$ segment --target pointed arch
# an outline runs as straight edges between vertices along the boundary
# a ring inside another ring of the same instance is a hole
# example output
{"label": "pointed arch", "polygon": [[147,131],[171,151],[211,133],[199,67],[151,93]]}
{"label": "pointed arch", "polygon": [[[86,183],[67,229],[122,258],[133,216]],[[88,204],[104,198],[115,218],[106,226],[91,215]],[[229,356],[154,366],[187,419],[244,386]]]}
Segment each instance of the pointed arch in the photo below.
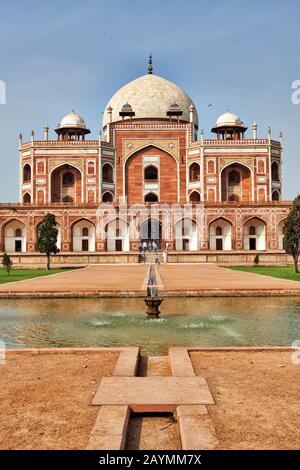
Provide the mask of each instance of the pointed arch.
{"label": "pointed arch", "polygon": [[16,218],[9,220],[2,224],[1,230],[2,234],[2,238],[4,241],[4,251],[9,253],[20,252],[26,252],[27,236],[27,228],[25,222],[22,221]]}
{"label": "pointed arch", "polygon": [[109,162],[105,162],[102,166],[102,182],[105,183],[113,183],[114,181],[114,169],[113,165]]}
{"label": "pointed arch", "polygon": [[114,199],[114,197],[112,193],[113,192],[107,191],[105,191],[102,195],[102,202],[108,203],[112,203]]}
{"label": "pointed arch", "polygon": [[145,204],[146,203],[157,203],[158,201],[158,195],[152,192],[147,193],[144,197]]}
{"label": "pointed arch", "polygon": [[195,220],[189,217],[184,217],[177,221],[174,226],[174,230],[175,250],[182,251],[196,251],[199,249],[198,234],[198,225]]}
{"label": "pointed arch", "polygon": [[23,183],[30,183],[32,178],[32,172],[31,165],[29,163],[25,163],[23,167]]}
{"label": "pointed arch", "polygon": [[276,189],[272,191],[272,201],[279,201],[280,199],[280,194],[279,190]]}
{"label": "pointed arch", "polygon": [[106,224],[105,229],[107,245],[107,251],[112,252],[117,252],[122,251],[126,252],[130,250],[129,233],[129,226],[128,221],[124,220],[120,217],[115,217]]}
{"label": "pointed arch", "polygon": [[189,181],[192,182],[200,181],[200,165],[198,162],[194,162],[189,165]]}
{"label": "pointed arch", "polygon": [[193,190],[189,195],[189,201],[193,203],[197,203],[201,202],[201,196],[199,191],[195,190]]}
{"label": "pointed arch", "polygon": [[73,252],[94,252],[96,245],[95,241],[96,239],[96,227],[94,221],[86,218],[80,218],[71,223],[72,242]]}
{"label": "pointed arch", "polygon": [[26,204],[30,204],[31,202],[31,194],[29,192],[25,192],[23,195],[23,203]]}
{"label": "pointed arch", "polygon": [[245,163],[236,160],[225,165],[220,172],[219,180],[220,186],[220,197],[222,201],[229,201],[236,202],[238,201],[249,202],[253,200],[254,189],[253,187],[254,181],[253,176],[253,172],[252,168]]}
{"label": "pointed arch", "polygon": [[157,148],[157,149],[167,153],[175,159],[178,164],[178,161],[176,155],[171,152],[170,150],[158,145],[157,143],[151,142],[131,151],[127,156],[125,160],[124,164],[126,164],[127,160],[136,153],[142,150],[145,150],[150,147]]}
{"label": "pointed arch", "polygon": [[244,249],[247,250],[254,250],[264,251],[266,248],[266,222],[259,217],[254,216],[246,220],[243,225]]}
{"label": "pointed arch", "polygon": [[280,182],[279,173],[279,163],[277,161],[273,161],[271,165],[271,175],[272,181]]}
{"label": "pointed arch", "polygon": [[83,201],[83,177],[82,170],[77,166],[75,164],[66,162],[58,165],[52,169],[49,175],[49,189],[51,200],[51,202],[64,202],[64,198],[73,198],[68,200],[69,202],[80,203]]}
{"label": "pointed arch", "polygon": [[211,250],[224,251],[232,251],[232,222],[226,218],[222,217],[217,217],[209,223],[209,235],[210,239],[209,244]]}

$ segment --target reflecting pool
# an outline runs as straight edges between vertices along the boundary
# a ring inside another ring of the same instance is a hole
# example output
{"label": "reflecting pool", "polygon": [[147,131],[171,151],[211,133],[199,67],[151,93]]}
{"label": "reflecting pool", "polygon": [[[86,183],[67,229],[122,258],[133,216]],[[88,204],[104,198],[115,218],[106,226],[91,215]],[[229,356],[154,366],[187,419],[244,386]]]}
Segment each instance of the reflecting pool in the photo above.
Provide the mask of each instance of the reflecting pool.
{"label": "reflecting pool", "polygon": [[169,346],[204,346],[291,345],[293,341],[300,340],[300,298],[265,298],[246,297],[242,298],[175,298],[165,299],[161,308],[162,316],[158,319],[147,319],[145,313],[145,305],[143,299],[58,299],[0,300],[0,338],[9,348],[28,347],[93,347],[140,346],[142,354],[161,355],[166,354]]}

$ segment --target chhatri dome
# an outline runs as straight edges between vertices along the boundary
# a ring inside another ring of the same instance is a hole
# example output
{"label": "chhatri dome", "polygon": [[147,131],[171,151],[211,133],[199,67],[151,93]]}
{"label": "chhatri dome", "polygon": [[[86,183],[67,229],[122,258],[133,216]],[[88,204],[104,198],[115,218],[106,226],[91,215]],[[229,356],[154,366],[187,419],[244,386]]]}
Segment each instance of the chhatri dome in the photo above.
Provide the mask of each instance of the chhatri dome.
{"label": "chhatri dome", "polygon": [[167,113],[172,103],[176,103],[182,112],[180,120],[190,122],[190,107],[193,106],[194,118],[194,124],[198,128],[198,118],[196,109],[191,99],[180,87],[165,79],[152,73],[152,59],[150,54],[148,70],[148,74],[142,76],[130,82],[117,91],[109,101],[105,109],[103,121],[103,128],[110,122],[120,121],[120,116],[119,114],[125,103],[130,103],[132,110],[135,114],[134,119],[148,118],[167,119]]}
{"label": "chhatri dome", "polygon": [[225,126],[232,127],[239,126],[237,127],[242,127],[245,125],[244,124],[241,120],[238,115],[229,111],[227,111],[227,112],[223,114],[217,119],[216,128]]}
{"label": "chhatri dome", "polygon": [[86,129],[86,125],[84,119],[76,113],[73,111],[64,117],[60,123],[59,127],[60,129],[65,128],[73,128]]}
{"label": "chhatri dome", "polygon": [[60,140],[84,140],[86,134],[90,134],[90,130],[86,126],[84,119],[73,111],[67,115],[63,118],[58,126],[55,131],[58,135]]}

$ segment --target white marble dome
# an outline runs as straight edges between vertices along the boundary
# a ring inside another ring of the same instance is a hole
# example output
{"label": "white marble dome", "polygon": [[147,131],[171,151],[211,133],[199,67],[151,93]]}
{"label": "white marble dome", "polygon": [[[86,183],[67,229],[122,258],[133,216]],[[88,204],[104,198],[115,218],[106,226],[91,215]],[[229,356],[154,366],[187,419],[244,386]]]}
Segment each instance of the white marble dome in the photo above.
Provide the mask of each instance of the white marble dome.
{"label": "white marble dome", "polygon": [[78,114],[73,111],[63,118],[59,126],[60,129],[67,128],[69,128],[86,129],[86,125],[84,119],[78,115]]}
{"label": "white marble dome", "polygon": [[130,82],[117,91],[107,104],[104,112],[103,123],[103,127],[109,123],[111,119],[107,108],[112,108],[112,122],[121,121],[119,113],[126,102],[129,102],[135,114],[134,119],[145,118],[167,118],[167,113],[172,103],[177,103],[180,109],[183,113],[179,120],[190,122],[190,105],[194,106],[194,123],[198,127],[198,118],[196,109],[191,99],[182,89],[173,83],[163,78],[153,74],[147,74],[136,79]]}
{"label": "white marble dome", "polygon": [[216,128],[226,126],[230,127],[239,126],[239,127],[244,125],[239,116],[234,113],[227,111],[227,112],[223,114],[217,119]]}

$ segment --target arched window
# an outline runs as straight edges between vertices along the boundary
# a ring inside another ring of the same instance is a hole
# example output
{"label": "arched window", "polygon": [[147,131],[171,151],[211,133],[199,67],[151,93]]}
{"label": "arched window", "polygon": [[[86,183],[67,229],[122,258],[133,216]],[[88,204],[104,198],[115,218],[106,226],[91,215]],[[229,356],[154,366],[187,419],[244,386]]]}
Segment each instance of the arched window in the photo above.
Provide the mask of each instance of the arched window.
{"label": "arched window", "polygon": [[31,166],[29,164],[25,164],[23,168],[23,182],[26,183],[31,181]]}
{"label": "arched window", "polygon": [[22,230],[19,228],[18,227],[15,231],[15,237],[17,238],[21,238],[22,236]]}
{"label": "arched window", "polygon": [[88,162],[88,174],[91,175],[95,174],[95,166],[94,162],[90,162],[92,161]]}
{"label": "arched window", "polygon": [[276,190],[272,192],[272,201],[279,201],[280,197],[279,192]]}
{"label": "arched window", "polygon": [[256,227],[255,226],[251,226],[249,230],[249,234],[252,235],[256,235]]}
{"label": "arched window", "polygon": [[102,170],[102,178],[103,182],[109,183],[113,183],[113,166],[108,163],[107,163],[103,165]]}
{"label": "arched window", "polygon": [[223,232],[222,227],[217,227],[216,230],[216,236],[222,236],[223,234]]}
{"label": "arched window", "polygon": [[201,201],[201,199],[200,195],[198,191],[193,191],[190,195],[190,202],[195,203],[197,203]]}
{"label": "arched window", "polygon": [[273,162],[271,167],[272,181],[279,181],[279,168],[277,162]]}
{"label": "arched window", "polygon": [[88,237],[89,235],[89,231],[88,227],[84,227],[83,229],[82,227],[82,236],[84,237]]}
{"label": "arched window", "polygon": [[233,170],[229,172],[228,177],[228,184],[231,185],[236,185],[240,183],[240,175],[237,171]]}
{"label": "arched window", "polygon": [[70,172],[66,172],[65,174],[64,172],[63,179],[63,185],[67,185],[70,186],[74,184],[74,174]]}
{"label": "arched window", "polygon": [[200,165],[197,163],[195,162],[191,164],[189,168],[189,179],[191,182],[195,181],[199,181],[200,179]]}
{"label": "arched window", "polygon": [[102,201],[105,202],[109,203],[113,202],[113,195],[109,192],[105,192],[102,196]]}
{"label": "arched window", "polygon": [[158,196],[156,194],[152,193],[148,193],[145,197],[145,202],[152,203],[158,202]]}
{"label": "arched window", "polygon": [[158,178],[158,170],[156,166],[150,165],[151,166],[147,166],[144,170],[144,179],[147,180],[157,180]]}
{"label": "arched window", "polygon": [[31,197],[29,193],[25,193],[23,196],[23,203],[28,204],[31,202]]}

